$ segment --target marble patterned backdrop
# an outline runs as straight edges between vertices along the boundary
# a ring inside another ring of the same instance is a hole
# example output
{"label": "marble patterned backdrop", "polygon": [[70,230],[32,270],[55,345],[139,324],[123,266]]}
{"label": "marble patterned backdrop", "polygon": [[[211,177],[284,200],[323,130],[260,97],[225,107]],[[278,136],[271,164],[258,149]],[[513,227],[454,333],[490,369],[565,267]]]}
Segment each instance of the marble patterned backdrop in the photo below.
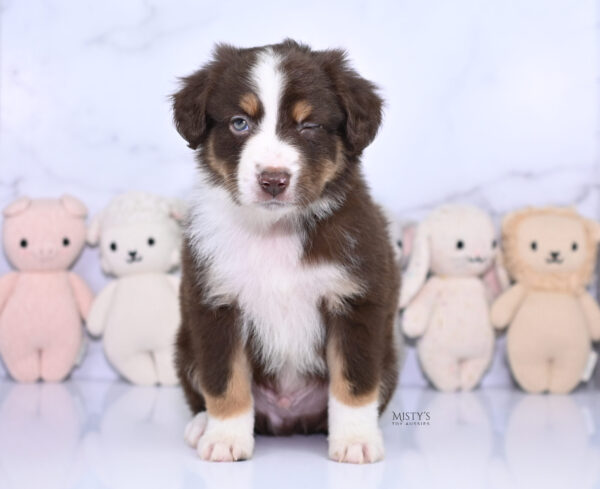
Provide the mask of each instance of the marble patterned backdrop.
{"label": "marble patterned backdrop", "polygon": [[[243,46],[268,44],[290,36],[319,48],[345,47],[360,73],[378,83],[387,102],[384,127],[364,158],[364,170],[377,199],[403,219],[417,219],[442,201],[464,201],[481,205],[498,218],[504,212],[526,204],[574,204],[587,216],[600,218],[599,117],[599,64],[598,5],[596,0],[486,0],[329,1],[277,2],[209,2],[189,0],[78,0],[0,0],[0,208],[22,193],[33,197],[58,196],[65,191],[82,197],[94,215],[113,195],[132,188],[176,196],[187,196],[194,173],[193,156],[173,128],[168,95],[177,89],[177,77],[190,73],[205,61],[217,40]],[[87,358],[73,375],[79,378],[115,378],[97,341],[89,341]],[[87,249],[75,269],[98,291],[105,283],[95,249]],[[500,341],[486,385],[507,385],[510,381]],[[412,348],[401,380],[406,384],[423,384]],[[0,256],[0,274],[10,267]]]}

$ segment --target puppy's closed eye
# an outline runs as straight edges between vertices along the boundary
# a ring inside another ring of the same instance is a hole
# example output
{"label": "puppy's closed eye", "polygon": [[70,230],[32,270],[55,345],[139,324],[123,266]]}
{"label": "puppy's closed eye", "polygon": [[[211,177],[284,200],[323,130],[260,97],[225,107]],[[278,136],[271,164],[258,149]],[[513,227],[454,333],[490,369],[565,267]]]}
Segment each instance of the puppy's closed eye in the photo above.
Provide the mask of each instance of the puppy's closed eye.
{"label": "puppy's closed eye", "polygon": [[313,133],[318,130],[323,128],[324,127],[320,124],[313,122],[304,122],[300,124],[299,123],[299,128],[298,128],[301,134],[306,134]]}

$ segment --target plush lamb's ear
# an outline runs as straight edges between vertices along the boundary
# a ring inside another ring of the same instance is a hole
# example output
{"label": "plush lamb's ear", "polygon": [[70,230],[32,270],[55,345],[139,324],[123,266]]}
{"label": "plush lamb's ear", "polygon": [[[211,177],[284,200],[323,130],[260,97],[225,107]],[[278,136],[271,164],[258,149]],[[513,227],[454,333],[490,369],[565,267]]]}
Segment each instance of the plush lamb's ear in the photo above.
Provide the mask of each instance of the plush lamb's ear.
{"label": "plush lamb's ear", "polygon": [[400,307],[405,308],[410,302],[421,288],[425,282],[430,266],[430,225],[426,219],[418,225],[413,244],[411,256],[408,267],[402,278],[402,283],[400,301]]}
{"label": "plush lamb's ear", "polygon": [[100,213],[92,218],[87,231],[87,239],[86,237],[87,243],[91,246],[95,246],[99,244],[101,233],[101,226],[102,214]]}
{"label": "plush lamb's ear", "polygon": [[173,270],[179,267],[181,260],[181,254],[180,247],[177,247],[172,251],[170,259],[171,265],[171,269]]}
{"label": "plush lamb's ear", "polygon": [[59,200],[65,209],[72,215],[76,217],[85,218],[87,215],[87,209],[85,205],[78,199],[68,194],[64,194]]}
{"label": "plush lamb's ear", "polygon": [[31,203],[31,199],[23,196],[17,199],[3,209],[3,215],[6,217],[12,217],[17,215],[25,211],[29,207]]}
{"label": "plush lamb's ear", "polygon": [[383,101],[377,93],[377,87],[369,81],[363,78],[354,70],[350,67],[344,51],[335,49],[313,53],[331,80],[346,116],[344,135],[347,149],[351,155],[359,156],[362,152],[373,140],[381,124]]}
{"label": "plush lamb's ear", "polygon": [[170,216],[176,221],[180,223],[185,219],[187,212],[187,206],[186,202],[180,199],[171,199],[169,203],[169,208]]}

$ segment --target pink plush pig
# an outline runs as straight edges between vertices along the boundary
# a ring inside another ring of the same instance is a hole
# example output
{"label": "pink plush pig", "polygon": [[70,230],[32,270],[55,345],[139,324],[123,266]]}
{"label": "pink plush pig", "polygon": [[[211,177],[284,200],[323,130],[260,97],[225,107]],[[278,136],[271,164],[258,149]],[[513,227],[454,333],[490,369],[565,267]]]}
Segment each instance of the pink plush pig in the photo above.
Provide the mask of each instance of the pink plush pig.
{"label": "pink plush pig", "polygon": [[86,231],[85,220],[87,210],[81,202],[73,197],[65,195],[58,199],[38,199],[20,198],[4,209],[3,243],[6,256],[18,271],[8,273],[0,278],[0,352],[11,375],[18,381],[33,382],[40,378],[47,381],[60,381],[67,376],[76,362],[82,347],[82,318],[86,318],[93,298],[92,292],[81,278],[68,270],[79,255],[85,244]]}

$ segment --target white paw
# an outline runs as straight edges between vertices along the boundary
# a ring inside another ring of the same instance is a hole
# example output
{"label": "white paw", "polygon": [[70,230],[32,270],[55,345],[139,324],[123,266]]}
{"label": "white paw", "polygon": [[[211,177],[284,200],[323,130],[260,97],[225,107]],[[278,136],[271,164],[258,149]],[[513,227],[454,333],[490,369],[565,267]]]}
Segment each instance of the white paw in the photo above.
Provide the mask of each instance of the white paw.
{"label": "white paw", "polygon": [[342,438],[338,439],[334,438],[329,438],[329,457],[338,462],[359,464],[366,463],[372,463],[384,459],[384,449],[383,438],[379,429],[375,432],[364,436],[355,436],[348,438]]}
{"label": "white paw", "polygon": [[381,432],[378,426],[378,407],[377,400],[362,406],[349,406],[338,401],[331,395],[329,401],[329,457],[335,461],[350,463],[371,463],[382,459],[384,455],[383,440]]}
{"label": "white paw", "polygon": [[196,448],[200,439],[204,432],[208,421],[206,412],[200,412],[193,417],[187,424],[184,431],[184,436],[185,440],[191,447]]}
{"label": "white paw", "polygon": [[251,458],[254,447],[254,438],[253,434],[254,424],[254,414],[252,412],[242,415],[222,420],[210,417],[208,419],[208,424],[204,433],[199,440],[197,447],[197,452],[202,460],[215,461],[221,462],[242,460]]}

